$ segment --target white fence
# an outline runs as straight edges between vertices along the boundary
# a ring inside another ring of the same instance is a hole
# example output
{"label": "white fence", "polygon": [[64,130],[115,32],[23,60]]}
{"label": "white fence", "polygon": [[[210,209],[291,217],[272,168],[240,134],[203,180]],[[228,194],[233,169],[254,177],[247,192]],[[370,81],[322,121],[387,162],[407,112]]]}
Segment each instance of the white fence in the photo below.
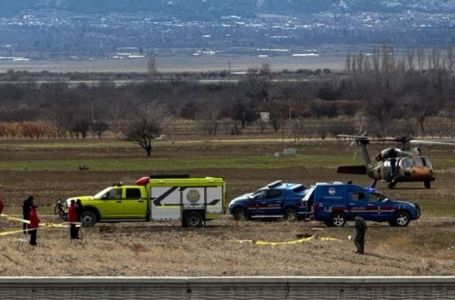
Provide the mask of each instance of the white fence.
{"label": "white fence", "polygon": [[0,277],[0,299],[10,300],[23,299],[43,300],[48,299],[88,300],[121,299],[225,299],[229,300],[246,299],[328,299],[332,300],[339,299],[445,299],[455,299],[455,277],[193,277],[45,277]]}

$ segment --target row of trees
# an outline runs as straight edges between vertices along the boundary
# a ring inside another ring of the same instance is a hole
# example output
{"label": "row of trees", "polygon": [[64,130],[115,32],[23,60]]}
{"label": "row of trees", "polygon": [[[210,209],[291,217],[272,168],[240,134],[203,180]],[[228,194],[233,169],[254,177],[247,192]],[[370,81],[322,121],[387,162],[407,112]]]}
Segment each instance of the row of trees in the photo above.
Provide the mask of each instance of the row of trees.
{"label": "row of trees", "polygon": [[0,138],[28,138],[32,139],[49,138],[78,138],[80,137],[85,139],[90,133],[94,137],[100,138],[109,128],[109,125],[103,121],[98,121],[90,123],[76,123],[69,129],[59,127],[57,123],[52,121],[45,121],[40,120],[40,121],[9,122],[0,122]]}
{"label": "row of trees", "polygon": [[437,131],[436,126],[444,126],[445,122],[433,123],[428,119],[452,119],[454,111],[455,79],[453,75],[454,57],[452,49],[423,51],[419,49],[409,49],[405,54],[397,54],[388,46],[374,48],[370,56],[362,53],[348,55],[346,59],[346,73],[321,72],[297,81],[286,81],[278,80],[268,64],[251,70],[237,82],[221,82],[206,84],[190,81],[157,80],[157,71],[153,61],[149,62],[150,81],[118,86],[112,82],[104,81],[94,86],[82,84],[72,88],[63,82],[39,84],[33,82],[0,84],[0,123],[0,136],[21,136],[33,138],[70,136],[85,138],[90,134],[100,137],[107,129],[112,135],[135,141],[150,155],[152,138],[171,132],[178,119],[190,120],[198,124],[199,133],[210,135],[225,134],[241,134],[254,125],[263,133],[270,131],[277,133],[300,136],[305,133],[306,120],[320,119],[320,137],[340,131],[352,134],[360,126],[353,121],[346,123],[327,122],[327,118],[334,119],[365,120],[370,134],[385,135],[401,135],[404,131],[422,135]]}
{"label": "row of trees", "polygon": [[339,92],[339,97],[347,99],[364,99],[367,103],[365,115],[369,117],[370,122],[378,125],[384,135],[393,130],[390,125],[393,119],[412,119],[416,121],[418,126],[418,134],[425,135],[427,131],[426,122],[429,117],[438,116],[453,117],[454,109],[455,80],[453,74],[455,63],[454,48],[425,50],[421,49],[410,49],[398,56],[391,47],[385,45],[379,48],[375,48],[369,57],[362,53],[348,55],[346,61],[346,68],[348,75],[344,80],[338,81],[338,86],[334,89]]}

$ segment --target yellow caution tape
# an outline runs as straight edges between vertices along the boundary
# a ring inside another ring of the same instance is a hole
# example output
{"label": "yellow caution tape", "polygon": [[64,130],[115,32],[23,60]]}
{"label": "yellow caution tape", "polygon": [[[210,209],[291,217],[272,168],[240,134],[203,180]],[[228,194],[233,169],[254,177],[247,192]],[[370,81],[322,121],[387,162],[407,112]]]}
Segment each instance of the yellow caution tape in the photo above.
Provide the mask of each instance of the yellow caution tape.
{"label": "yellow caution tape", "polygon": [[0,232],[0,236],[4,236],[20,233],[31,231],[32,230],[26,229],[24,230],[8,231],[6,231]]}
{"label": "yellow caution tape", "polygon": [[21,218],[12,217],[8,215],[4,214],[0,214],[0,217],[3,217],[7,219],[8,220],[14,221],[18,221],[23,223],[30,224],[30,221],[29,220],[19,219]]}
{"label": "yellow caution tape", "polygon": [[272,246],[283,245],[298,244],[307,242],[316,239],[323,241],[340,241],[340,239],[333,238],[329,237],[317,237],[313,235],[313,236],[303,238],[295,240],[280,242],[275,242],[256,240],[239,240],[240,243],[248,242],[257,245],[265,246],[263,245]]}
{"label": "yellow caution tape", "polygon": [[[77,228],[78,227],[82,226],[80,222],[72,222],[56,223],[52,223],[48,222],[50,223],[40,223],[40,227],[51,227],[55,228],[62,227],[69,227],[70,224],[75,224]],[[28,220],[23,219],[14,217],[4,214],[0,214],[0,217],[3,217],[7,219],[7,220],[16,221],[28,224],[30,224],[30,221]]]}
{"label": "yellow caution tape", "polygon": [[[44,222],[39,224],[40,227],[49,228],[68,228],[71,224],[75,224],[77,228],[78,227],[82,227],[80,222],[68,222],[60,223]],[[7,220],[16,221],[28,224],[30,224],[30,221],[14,217],[4,214],[0,214],[0,217],[6,218]],[[8,231],[4,231],[0,232],[0,236],[12,235],[13,234],[21,233],[33,230],[35,229],[21,229],[23,230]]]}

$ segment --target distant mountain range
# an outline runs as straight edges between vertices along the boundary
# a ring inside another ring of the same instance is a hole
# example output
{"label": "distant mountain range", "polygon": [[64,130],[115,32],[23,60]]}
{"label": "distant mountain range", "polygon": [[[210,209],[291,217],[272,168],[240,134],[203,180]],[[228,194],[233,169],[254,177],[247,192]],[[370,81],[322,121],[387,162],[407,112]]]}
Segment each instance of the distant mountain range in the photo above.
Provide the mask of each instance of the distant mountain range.
{"label": "distant mountain range", "polygon": [[142,57],[151,53],[167,55],[176,53],[186,55],[252,55],[269,56],[292,55],[291,50],[297,53],[323,45],[336,45],[359,46],[388,43],[402,47],[446,47],[455,45],[455,0],[216,0],[0,0],[0,59],[40,59],[70,57],[100,57],[120,59]]}
{"label": "distant mountain range", "polygon": [[448,12],[455,13],[455,0],[381,0],[377,1],[365,0],[119,0],[0,0],[0,16],[13,16],[31,11],[44,10],[61,10],[74,13],[136,13],[145,12],[150,14],[171,16],[184,19],[191,18],[197,19],[202,18],[217,18],[224,15],[237,15],[245,17],[249,17],[259,14],[282,14],[298,16],[324,12],[350,12],[354,13],[362,11],[375,12],[400,13],[424,12],[429,13]]}

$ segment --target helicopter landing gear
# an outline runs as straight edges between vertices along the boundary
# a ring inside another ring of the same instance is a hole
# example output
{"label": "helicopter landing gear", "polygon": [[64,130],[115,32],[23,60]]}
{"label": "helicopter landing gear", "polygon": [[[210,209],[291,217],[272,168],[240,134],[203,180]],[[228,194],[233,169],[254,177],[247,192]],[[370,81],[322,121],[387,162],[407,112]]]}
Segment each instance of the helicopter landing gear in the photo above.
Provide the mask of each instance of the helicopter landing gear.
{"label": "helicopter landing gear", "polygon": [[388,183],[388,188],[390,189],[394,189],[396,185],[396,182],[394,181],[392,181]]}
{"label": "helicopter landing gear", "polygon": [[424,184],[425,188],[430,189],[431,187],[431,181],[424,181]]}
{"label": "helicopter landing gear", "polygon": [[374,190],[376,187],[377,180],[372,180],[374,181],[370,184],[370,188]]}

